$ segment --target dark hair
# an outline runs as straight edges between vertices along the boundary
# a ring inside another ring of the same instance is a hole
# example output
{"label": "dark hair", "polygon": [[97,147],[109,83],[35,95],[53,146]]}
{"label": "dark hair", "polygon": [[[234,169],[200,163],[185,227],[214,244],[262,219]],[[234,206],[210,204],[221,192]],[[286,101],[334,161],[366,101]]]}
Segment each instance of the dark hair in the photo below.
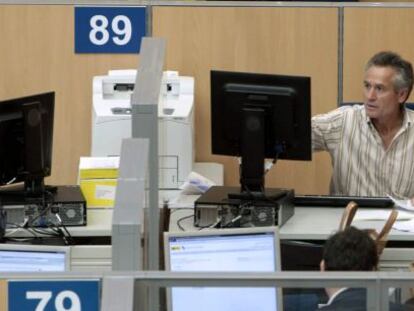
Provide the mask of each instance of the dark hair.
{"label": "dark hair", "polygon": [[384,67],[390,67],[394,69],[396,73],[393,83],[394,83],[394,90],[398,91],[406,88],[408,91],[407,100],[412,90],[414,80],[413,75],[413,69],[411,63],[403,59],[399,54],[389,51],[383,51],[374,55],[367,63],[365,67],[365,71],[366,71],[373,66]]}
{"label": "dark hair", "polygon": [[325,270],[330,271],[371,271],[377,268],[379,258],[374,240],[369,236],[368,232],[360,230],[354,227],[349,227],[333,235],[326,241],[323,253],[323,258],[325,262]]}

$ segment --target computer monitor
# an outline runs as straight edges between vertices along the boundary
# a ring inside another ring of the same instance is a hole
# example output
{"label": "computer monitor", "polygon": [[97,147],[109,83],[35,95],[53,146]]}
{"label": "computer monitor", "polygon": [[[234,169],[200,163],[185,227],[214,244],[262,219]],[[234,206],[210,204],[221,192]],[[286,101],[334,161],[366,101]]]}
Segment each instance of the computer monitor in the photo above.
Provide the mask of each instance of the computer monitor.
{"label": "computer monitor", "polygon": [[[277,227],[258,227],[255,228],[208,230],[193,232],[169,232],[164,234],[165,263],[167,271],[179,272],[183,271],[200,272],[274,272],[280,270],[280,248]],[[168,311],[212,310],[217,311],[259,310],[268,311],[282,310],[281,289],[259,287],[251,288],[245,287],[241,288],[225,287],[172,287],[167,292],[167,301]]]}
{"label": "computer monitor", "polygon": [[264,193],[264,158],[299,160],[311,160],[311,108],[310,77],[251,73],[218,71],[212,70],[211,75],[211,116],[212,138],[212,154],[241,156],[241,170],[240,175],[241,191],[247,193]]}
{"label": "computer monitor", "polygon": [[24,244],[0,244],[0,272],[64,272],[70,270],[70,248],[63,246],[53,246]]}
{"label": "computer monitor", "polygon": [[0,146],[4,146],[0,150],[0,186],[24,182],[24,189],[22,189],[25,194],[34,195],[41,194],[44,190],[44,177],[51,175],[52,154],[53,128],[54,106],[54,92],[50,92],[25,97],[7,100],[0,102]]}

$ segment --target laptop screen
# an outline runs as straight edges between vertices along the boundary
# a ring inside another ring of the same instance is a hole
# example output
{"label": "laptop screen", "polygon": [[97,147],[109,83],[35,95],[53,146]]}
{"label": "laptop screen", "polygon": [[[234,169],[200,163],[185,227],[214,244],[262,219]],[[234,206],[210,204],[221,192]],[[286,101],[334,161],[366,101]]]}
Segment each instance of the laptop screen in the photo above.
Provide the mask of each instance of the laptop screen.
{"label": "laptop screen", "polygon": [[63,272],[69,270],[69,248],[61,246],[26,245],[12,244],[0,244],[0,272]]}
{"label": "laptop screen", "polygon": [[[166,233],[165,240],[166,270],[176,272],[182,271],[203,272],[213,271],[218,272],[274,272],[279,270],[280,264],[280,250],[276,228],[249,228],[247,229],[225,229],[183,233]],[[278,299],[278,291],[273,288],[262,288],[196,287],[192,288],[184,287],[177,287],[170,290],[168,298],[169,311],[211,310],[218,311],[229,311],[252,310],[258,311],[277,310],[281,303]]]}

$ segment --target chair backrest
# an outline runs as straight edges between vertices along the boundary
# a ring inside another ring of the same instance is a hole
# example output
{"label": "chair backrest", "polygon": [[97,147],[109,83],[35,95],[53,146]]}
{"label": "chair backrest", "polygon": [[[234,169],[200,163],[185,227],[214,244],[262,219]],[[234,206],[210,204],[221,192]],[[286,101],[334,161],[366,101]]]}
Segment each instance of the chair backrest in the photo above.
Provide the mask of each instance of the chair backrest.
{"label": "chair backrest", "polygon": [[398,212],[396,209],[392,209],[390,214],[382,229],[375,239],[377,245],[378,253],[378,254],[382,254],[387,242],[389,233],[391,231],[392,227],[396,220],[398,216]]}
{"label": "chair backrest", "polygon": [[[377,246],[378,254],[381,255],[386,245],[389,233],[391,231],[392,227],[396,220],[398,215],[398,211],[396,209],[392,209],[390,214],[388,218],[383,227],[379,233],[374,229],[366,229],[366,230],[374,240]],[[345,208],[344,212],[343,212],[339,227],[339,230],[343,230],[351,225],[353,219],[357,211],[358,206],[355,202],[351,201]]]}
{"label": "chair backrest", "polygon": [[352,201],[348,203],[348,204],[345,208],[344,212],[343,212],[339,227],[339,231],[341,231],[350,226],[355,215],[357,211],[358,207],[357,203],[356,203],[353,201]]}

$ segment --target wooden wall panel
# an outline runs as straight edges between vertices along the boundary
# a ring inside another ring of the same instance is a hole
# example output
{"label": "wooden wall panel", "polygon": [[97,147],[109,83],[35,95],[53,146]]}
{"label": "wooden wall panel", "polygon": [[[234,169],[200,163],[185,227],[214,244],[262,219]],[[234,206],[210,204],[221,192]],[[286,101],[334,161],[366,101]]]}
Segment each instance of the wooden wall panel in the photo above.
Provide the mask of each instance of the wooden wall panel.
{"label": "wooden wall panel", "polygon": [[74,7],[70,5],[0,5],[0,37],[2,42],[0,52],[0,100],[54,90],[56,96],[52,177],[46,181],[52,184],[76,184],[78,162],[80,156],[86,156],[90,153],[92,91],[92,79],[94,75],[105,75],[109,69],[116,69],[137,68],[138,62],[138,55],[74,54]]}
{"label": "wooden wall panel", "polygon": [[7,311],[8,309],[8,281],[5,279],[0,279],[0,311]]}
{"label": "wooden wall panel", "polygon": [[[165,69],[177,70],[184,75],[193,75],[196,79],[196,161],[216,161],[224,163],[226,167],[225,181],[227,185],[238,185],[238,173],[236,160],[230,157],[216,156],[211,155],[209,89],[209,69],[220,69],[287,74],[308,75],[312,77],[313,114],[331,110],[336,106],[337,86],[337,8],[263,8],[197,7],[153,7],[153,35],[167,38],[167,57]],[[89,155],[90,147],[92,92],[92,76],[105,74],[110,69],[137,68],[138,55],[74,54],[74,10],[72,5],[1,5],[0,10],[0,36],[4,45],[0,52],[0,100],[52,90],[56,91],[56,100],[54,148],[52,176],[47,183],[60,184],[76,183],[78,161],[80,156]],[[330,173],[330,158],[326,154],[316,156],[312,163],[281,161],[269,173],[267,186],[294,187],[298,192],[307,193],[326,192]]]}
{"label": "wooden wall panel", "polygon": [[[337,8],[261,8],[177,7],[153,7],[153,36],[167,38],[167,51],[166,68],[179,71],[183,75],[195,76],[195,97],[196,161],[220,161],[225,165],[225,185],[238,185],[238,167],[236,158],[211,155],[210,120],[210,98],[209,75],[211,69],[215,69],[312,76],[312,114],[325,112],[335,108],[337,99],[338,25]],[[317,154],[312,162],[279,161],[267,176],[267,186],[294,187],[298,193],[327,193],[331,171],[329,155],[325,154]]]}
{"label": "wooden wall panel", "polygon": [[[363,92],[363,83],[364,67],[369,58],[381,50],[389,50],[397,52],[410,61],[414,63],[414,41],[411,40],[414,27],[414,8],[345,8],[344,18],[344,101],[362,101]],[[414,98],[412,94],[409,100],[413,102]]]}

